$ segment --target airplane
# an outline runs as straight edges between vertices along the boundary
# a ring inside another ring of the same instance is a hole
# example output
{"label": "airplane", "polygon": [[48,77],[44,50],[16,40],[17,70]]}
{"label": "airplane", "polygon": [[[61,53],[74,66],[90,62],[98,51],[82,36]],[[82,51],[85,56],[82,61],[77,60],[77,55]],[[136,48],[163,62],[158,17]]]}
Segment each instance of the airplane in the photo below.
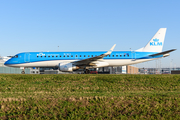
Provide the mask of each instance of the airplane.
{"label": "airplane", "polygon": [[113,66],[119,66],[130,65],[139,63],[153,60],[168,56],[170,55],[169,53],[176,50],[177,49],[173,49],[162,52],[162,48],[163,48],[166,31],[166,28],[160,28],[158,31],[148,43],[145,47],[139,49],[134,51],[113,51],[116,45],[115,43],[112,48],[108,51],[100,51],[80,52],[25,52],[17,54],[8,60],[4,63],[5,66],[14,67],[18,67],[23,68],[22,74],[24,74],[24,68],[33,67],[58,67],[59,70],[63,72],[72,72],[73,70],[82,69],[84,70],[86,74],[90,72],[89,69],[92,68],[108,67]]}

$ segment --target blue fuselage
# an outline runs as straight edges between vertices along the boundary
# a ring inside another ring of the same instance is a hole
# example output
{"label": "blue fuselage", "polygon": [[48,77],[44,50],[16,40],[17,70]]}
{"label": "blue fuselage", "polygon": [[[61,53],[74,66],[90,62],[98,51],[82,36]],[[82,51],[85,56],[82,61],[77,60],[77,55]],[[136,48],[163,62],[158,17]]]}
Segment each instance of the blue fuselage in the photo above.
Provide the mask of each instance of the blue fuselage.
{"label": "blue fuselage", "polygon": [[[106,53],[106,51],[97,51],[95,52],[28,52],[16,54],[16,55],[7,61],[6,61],[4,65],[9,66],[20,67],[24,66],[25,67],[35,67],[42,66],[46,67],[51,66],[51,67],[59,65],[58,64],[58,62],[66,61],[70,62],[75,61],[86,59],[101,55],[102,54]],[[135,63],[139,63],[139,61],[146,60],[150,60],[161,57],[164,55],[155,56],[153,57],[148,55],[151,55],[157,53],[155,52],[145,52],[127,51],[114,51],[109,55],[104,57],[103,60],[107,62],[107,61],[111,61],[111,63],[114,61],[115,64],[111,64],[113,65],[111,66],[115,66],[121,65],[120,62],[121,61],[123,60],[124,61],[122,62],[131,60],[130,61],[134,60],[138,62]],[[42,62],[46,64],[38,65],[38,63],[41,64],[39,63]],[[46,63],[47,62],[51,62],[50,64]],[[127,63],[125,62],[127,65],[128,63],[127,61]],[[131,63],[133,62],[129,63],[129,64],[133,64]],[[54,61],[56,61],[57,62],[52,62]],[[116,64],[117,62],[117,65]]]}

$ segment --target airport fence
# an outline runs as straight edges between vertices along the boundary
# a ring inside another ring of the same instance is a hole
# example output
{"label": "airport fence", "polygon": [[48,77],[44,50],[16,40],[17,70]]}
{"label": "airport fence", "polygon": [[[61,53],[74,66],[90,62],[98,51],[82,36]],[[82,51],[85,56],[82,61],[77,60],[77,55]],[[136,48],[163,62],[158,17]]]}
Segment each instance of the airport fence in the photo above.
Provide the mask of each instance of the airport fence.
{"label": "airport fence", "polygon": [[[0,73],[13,74],[21,74],[22,70],[20,68],[6,67],[0,67]],[[25,72],[26,74],[30,74],[30,69],[29,68],[25,68]]]}

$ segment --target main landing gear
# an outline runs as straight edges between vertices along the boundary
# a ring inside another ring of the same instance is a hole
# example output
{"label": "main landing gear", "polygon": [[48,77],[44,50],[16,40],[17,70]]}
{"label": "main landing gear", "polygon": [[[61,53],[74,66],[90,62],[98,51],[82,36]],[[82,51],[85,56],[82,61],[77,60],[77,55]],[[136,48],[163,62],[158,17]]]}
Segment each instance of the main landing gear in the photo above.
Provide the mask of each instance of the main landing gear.
{"label": "main landing gear", "polygon": [[20,67],[21,70],[22,68],[22,70],[21,74],[25,74],[25,67]]}
{"label": "main landing gear", "polygon": [[90,70],[86,69],[84,71],[85,74],[90,74]]}

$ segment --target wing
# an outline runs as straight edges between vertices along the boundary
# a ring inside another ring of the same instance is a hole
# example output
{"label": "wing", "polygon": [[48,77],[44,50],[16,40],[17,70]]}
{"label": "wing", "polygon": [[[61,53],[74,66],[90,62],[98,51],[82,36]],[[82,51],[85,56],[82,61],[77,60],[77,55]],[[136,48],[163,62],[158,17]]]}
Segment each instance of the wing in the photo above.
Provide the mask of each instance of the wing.
{"label": "wing", "polygon": [[102,59],[106,56],[111,54],[116,45],[115,43],[112,48],[107,52],[98,56],[93,57],[86,59],[85,59],[78,61],[73,62],[73,64],[80,65],[93,65],[95,64],[91,64],[91,63],[100,59]]}

